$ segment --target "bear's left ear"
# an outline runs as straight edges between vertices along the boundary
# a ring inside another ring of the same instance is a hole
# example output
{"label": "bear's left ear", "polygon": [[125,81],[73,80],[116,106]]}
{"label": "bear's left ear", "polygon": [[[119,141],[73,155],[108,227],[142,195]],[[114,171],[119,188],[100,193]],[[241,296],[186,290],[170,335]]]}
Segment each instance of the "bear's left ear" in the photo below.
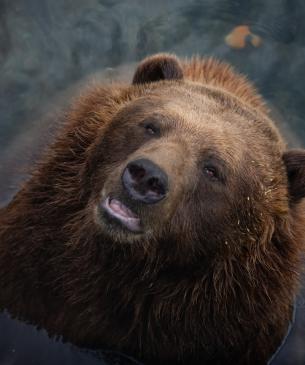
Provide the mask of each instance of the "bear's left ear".
{"label": "bear's left ear", "polygon": [[132,83],[135,84],[139,84],[152,82],[156,82],[162,80],[178,80],[183,78],[183,71],[179,61],[177,57],[169,54],[164,53],[162,54],[157,54],[153,56],[147,58],[142,61],[138,66],[135,72]]}
{"label": "bear's left ear", "polygon": [[285,164],[287,172],[288,180],[288,186],[290,198],[292,203],[298,203],[301,199],[305,197],[305,149],[293,149],[288,151],[283,154],[283,160]]}

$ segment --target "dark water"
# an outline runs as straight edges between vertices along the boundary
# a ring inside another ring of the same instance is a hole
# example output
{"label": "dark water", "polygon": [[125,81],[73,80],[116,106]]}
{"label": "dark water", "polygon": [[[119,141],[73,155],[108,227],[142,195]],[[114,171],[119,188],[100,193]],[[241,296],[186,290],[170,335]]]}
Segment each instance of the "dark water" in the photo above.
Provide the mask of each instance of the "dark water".
{"label": "dark water", "polygon": [[0,365],[53,365],[57,364],[62,365],[140,365],[138,362],[122,354],[104,351],[96,352],[90,350],[80,349],[68,343],[64,343],[59,339],[50,339],[44,329],[39,330],[33,326],[13,319],[6,313],[0,314]]}
{"label": "dark water", "polygon": [[[190,56],[194,54],[211,55],[230,62],[255,83],[271,106],[280,121],[284,133],[291,146],[305,146],[305,129],[303,120],[305,113],[305,1],[301,0],[135,0],[121,1],[109,0],[0,0],[0,205],[7,203],[26,175],[26,169],[50,140],[54,127],[60,122],[59,113],[61,109],[88,79],[108,80],[118,78],[128,79],[136,61],[149,54],[161,51],[174,52],[182,56]],[[81,351],[72,346],[48,338],[44,331],[38,331],[31,326],[13,321],[3,314],[0,318],[0,364],[92,364],[112,362],[126,364],[129,360],[117,357],[113,360],[100,359],[94,354]],[[285,345],[273,363],[279,365],[305,365],[305,296],[301,294],[297,301],[296,321]],[[238,44],[231,41],[235,26],[248,25],[251,33],[246,38],[246,44],[238,49],[231,47]]]}

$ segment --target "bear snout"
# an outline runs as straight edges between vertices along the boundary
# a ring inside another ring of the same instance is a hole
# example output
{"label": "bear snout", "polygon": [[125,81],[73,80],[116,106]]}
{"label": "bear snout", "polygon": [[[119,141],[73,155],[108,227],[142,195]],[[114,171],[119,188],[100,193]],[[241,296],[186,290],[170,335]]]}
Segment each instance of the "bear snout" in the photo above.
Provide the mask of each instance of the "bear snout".
{"label": "bear snout", "polygon": [[168,175],[157,165],[148,159],[138,159],[128,163],[122,174],[122,183],[124,188],[132,199],[148,204],[158,203],[160,200],[164,199],[168,191]]}

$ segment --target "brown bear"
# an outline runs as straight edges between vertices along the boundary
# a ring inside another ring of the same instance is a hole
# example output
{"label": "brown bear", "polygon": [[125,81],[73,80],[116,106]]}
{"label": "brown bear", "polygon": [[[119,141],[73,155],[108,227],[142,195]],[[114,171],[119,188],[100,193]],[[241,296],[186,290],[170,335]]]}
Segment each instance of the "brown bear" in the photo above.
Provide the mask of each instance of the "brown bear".
{"label": "brown bear", "polygon": [[159,54],[146,59],[137,67],[132,84],[95,86],[74,103],[57,138],[34,169],[31,176],[9,205],[0,211],[0,308],[8,310],[12,315],[43,327],[52,335],[58,335],[80,346],[117,350],[133,356],[148,364],[265,364],[282,342],[290,323],[301,270],[301,258],[305,237],[305,150],[288,150],[269,116],[264,102],[250,83],[226,64],[210,59],[181,60],[170,54]]}

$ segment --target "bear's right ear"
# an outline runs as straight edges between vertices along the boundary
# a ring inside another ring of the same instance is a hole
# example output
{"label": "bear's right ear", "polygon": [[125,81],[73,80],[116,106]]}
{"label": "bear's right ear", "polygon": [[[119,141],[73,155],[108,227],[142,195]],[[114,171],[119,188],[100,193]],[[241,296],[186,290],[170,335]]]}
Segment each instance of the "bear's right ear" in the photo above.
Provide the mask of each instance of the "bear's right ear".
{"label": "bear's right ear", "polygon": [[183,78],[183,71],[179,61],[177,57],[169,54],[164,53],[162,54],[157,54],[153,56],[147,58],[142,61],[138,66],[135,72],[132,83],[135,84],[140,84],[152,82],[156,82],[162,80],[178,80]]}
{"label": "bear's right ear", "polygon": [[285,164],[287,173],[288,181],[288,185],[289,197],[292,203],[297,203],[303,198],[305,198],[305,149],[293,149],[286,151],[283,155],[283,160]]}

